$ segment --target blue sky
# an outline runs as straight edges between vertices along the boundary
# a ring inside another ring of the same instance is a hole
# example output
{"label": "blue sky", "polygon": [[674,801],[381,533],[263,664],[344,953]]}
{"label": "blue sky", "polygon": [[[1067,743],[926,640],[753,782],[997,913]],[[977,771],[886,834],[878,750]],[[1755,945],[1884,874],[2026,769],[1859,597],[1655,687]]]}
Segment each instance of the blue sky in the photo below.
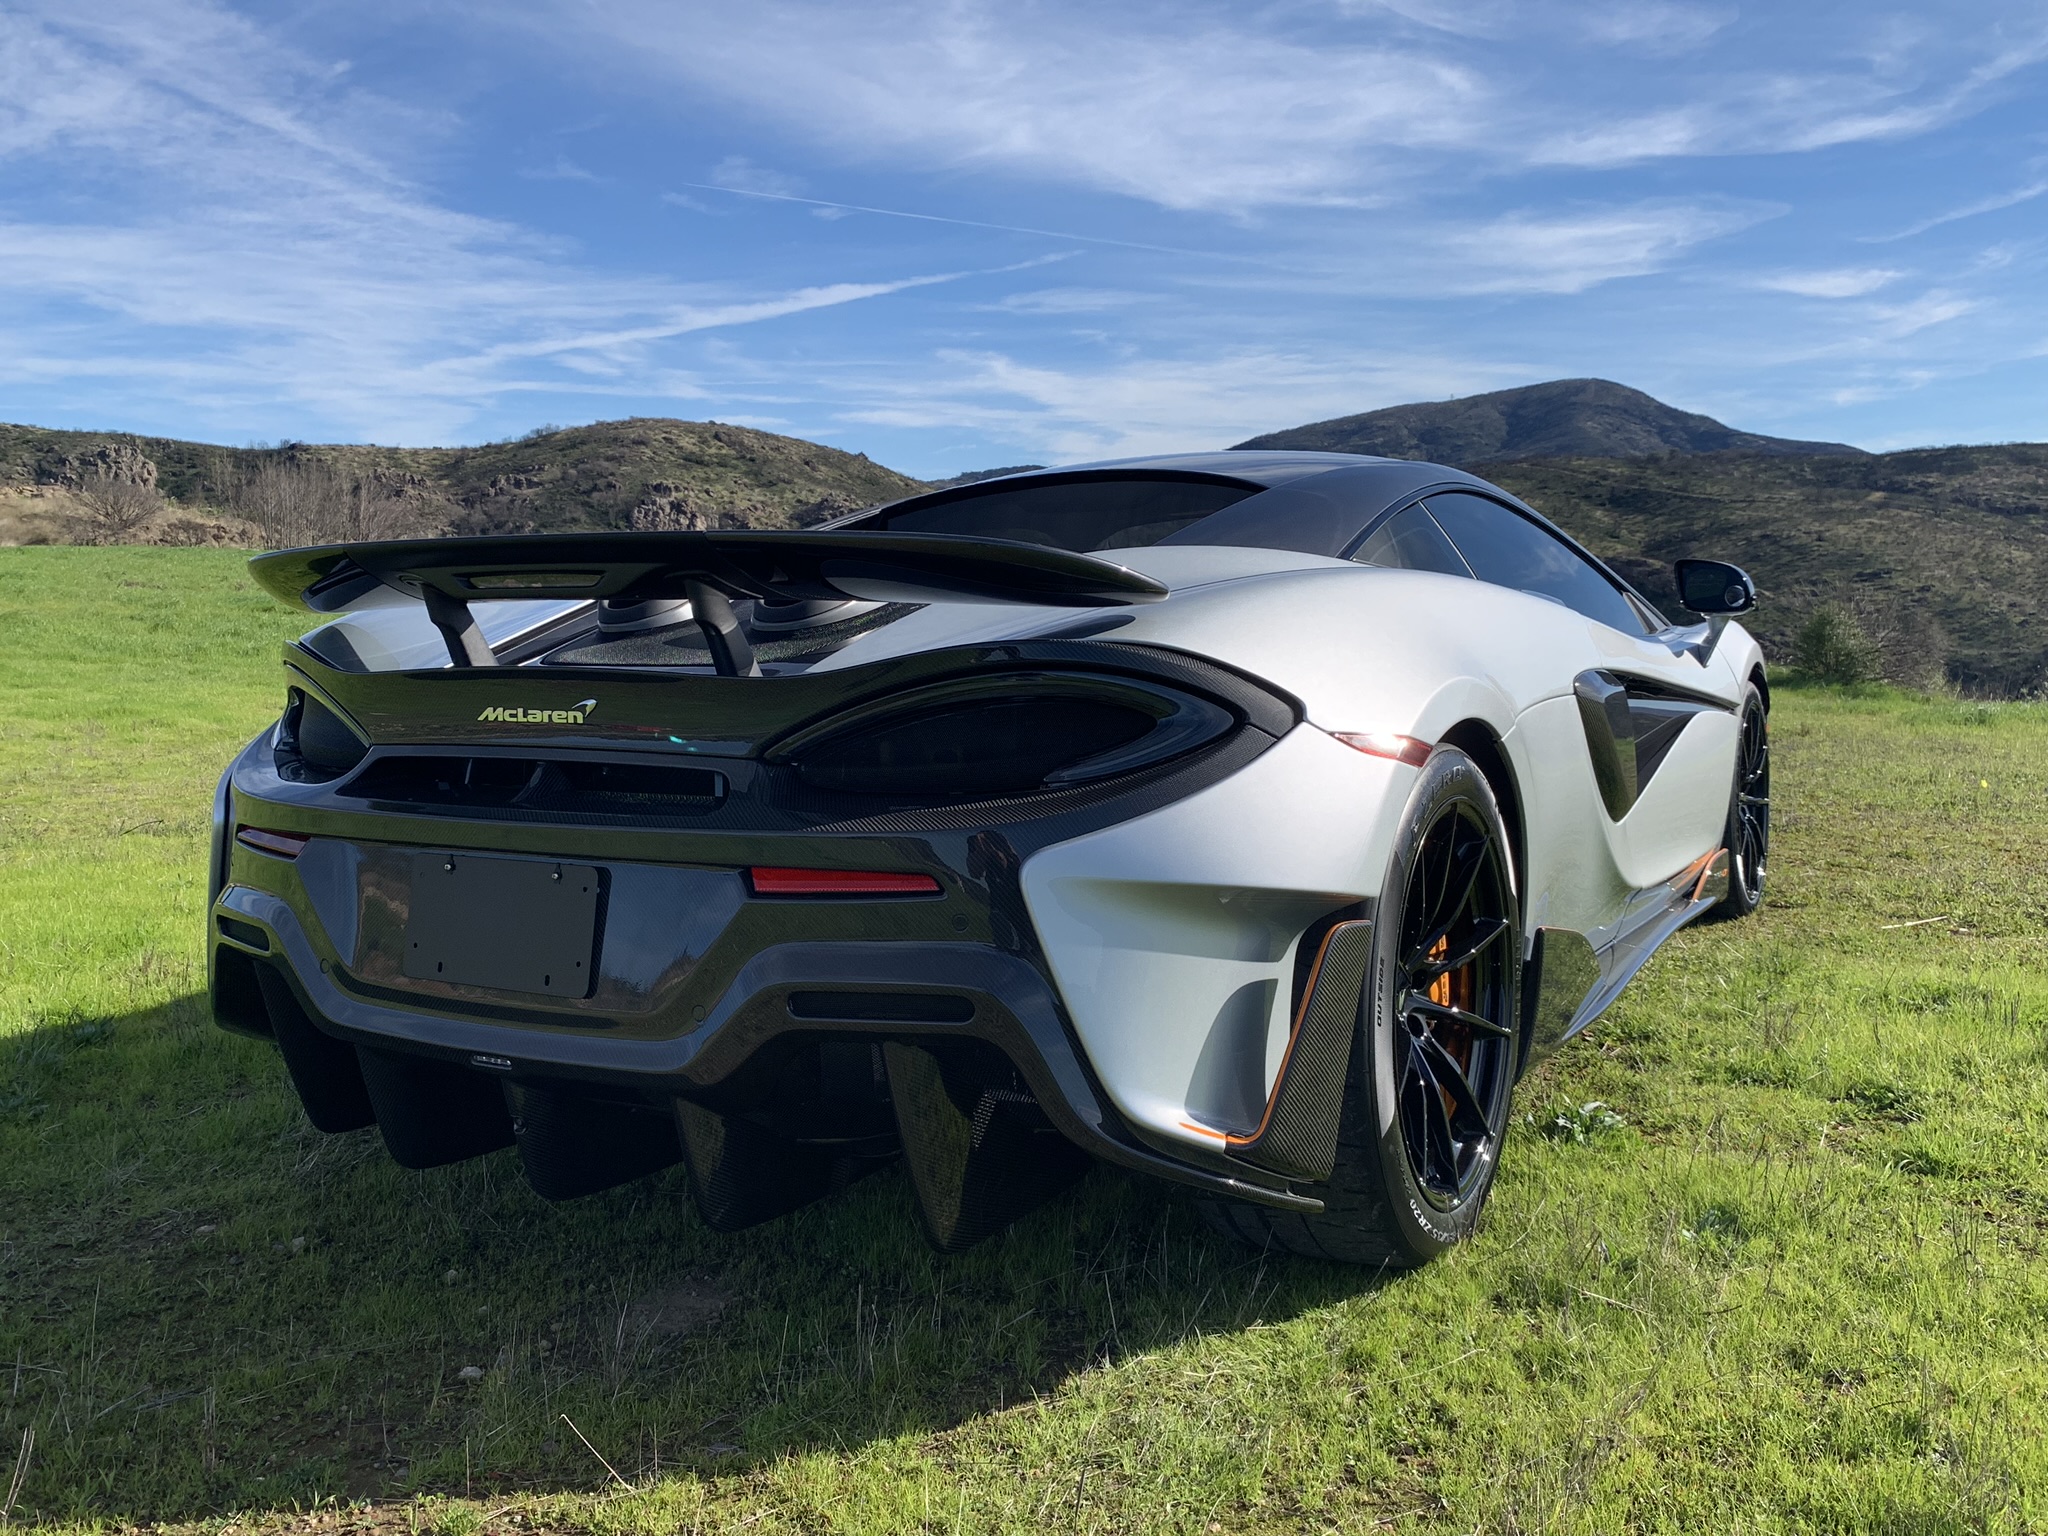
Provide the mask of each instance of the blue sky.
{"label": "blue sky", "polygon": [[2048,437],[2048,16],[2040,0],[1905,4],[1675,0],[1290,0],[1268,5],[1037,0],[753,0],[744,6],[605,0],[230,5],[209,0],[0,0],[0,419],[214,439],[465,443],[628,414],[716,418],[822,440],[917,474],[1212,445],[1331,415],[1566,376],[1605,375],[1748,429],[1885,447]]}

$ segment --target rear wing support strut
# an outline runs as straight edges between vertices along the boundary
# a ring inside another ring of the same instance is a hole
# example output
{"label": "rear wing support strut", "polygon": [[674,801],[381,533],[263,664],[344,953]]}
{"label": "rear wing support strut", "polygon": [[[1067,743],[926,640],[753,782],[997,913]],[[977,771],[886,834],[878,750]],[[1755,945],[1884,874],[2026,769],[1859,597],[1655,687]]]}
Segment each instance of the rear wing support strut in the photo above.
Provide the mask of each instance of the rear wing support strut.
{"label": "rear wing support strut", "polygon": [[693,616],[704,638],[716,672],[722,676],[759,677],[761,673],[749,643],[726,594],[717,588],[701,580],[688,580],[686,589]]}
{"label": "rear wing support strut", "polygon": [[422,588],[421,593],[429,619],[445,640],[453,666],[460,667],[497,666],[497,657],[484,638],[467,602],[429,586]]}

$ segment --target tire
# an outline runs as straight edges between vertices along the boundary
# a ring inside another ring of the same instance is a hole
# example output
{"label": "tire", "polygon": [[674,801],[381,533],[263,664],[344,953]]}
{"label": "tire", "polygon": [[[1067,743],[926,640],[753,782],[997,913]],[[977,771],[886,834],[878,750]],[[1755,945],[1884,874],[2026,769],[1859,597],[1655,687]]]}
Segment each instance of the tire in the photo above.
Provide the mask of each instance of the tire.
{"label": "tire", "polygon": [[[1255,1246],[1350,1264],[1402,1269],[1420,1266],[1473,1233],[1490,1190],[1508,1120],[1518,1041],[1521,929],[1508,840],[1494,793],[1470,757],[1445,746],[1430,755],[1405,810],[1385,881],[1342,1106],[1336,1160],[1327,1182],[1296,1187],[1323,1200],[1325,1211],[1311,1217],[1242,1202],[1208,1202],[1203,1209],[1211,1225]],[[1444,966],[1445,955],[1463,955],[1463,963]]]}
{"label": "tire", "polygon": [[1762,904],[1768,860],[1770,796],[1770,769],[1767,713],[1760,690],[1752,683],[1746,685],[1739,717],[1741,721],[1724,843],[1729,853],[1729,889],[1723,900],[1707,913],[1708,920],[1736,920],[1751,915]]}

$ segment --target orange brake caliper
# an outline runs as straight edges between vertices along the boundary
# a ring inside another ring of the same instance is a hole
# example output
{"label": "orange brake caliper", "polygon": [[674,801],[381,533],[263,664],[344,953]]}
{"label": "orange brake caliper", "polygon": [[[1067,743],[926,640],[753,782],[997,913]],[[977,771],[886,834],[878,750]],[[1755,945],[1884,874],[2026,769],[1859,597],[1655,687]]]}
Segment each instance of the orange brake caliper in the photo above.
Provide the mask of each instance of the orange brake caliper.
{"label": "orange brake caliper", "polygon": [[[1432,1001],[1464,1010],[1469,1009],[1473,1001],[1475,989],[1471,966],[1464,966],[1440,976],[1430,984],[1427,994]],[[1473,1042],[1469,1037],[1446,1040],[1440,1032],[1432,1031],[1463,1069],[1469,1069]],[[1448,936],[1438,940],[1427,957],[1437,961],[1448,952]],[[1455,1113],[1456,1106],[1450,1094],[1439,1087],[1447,1117]]]}

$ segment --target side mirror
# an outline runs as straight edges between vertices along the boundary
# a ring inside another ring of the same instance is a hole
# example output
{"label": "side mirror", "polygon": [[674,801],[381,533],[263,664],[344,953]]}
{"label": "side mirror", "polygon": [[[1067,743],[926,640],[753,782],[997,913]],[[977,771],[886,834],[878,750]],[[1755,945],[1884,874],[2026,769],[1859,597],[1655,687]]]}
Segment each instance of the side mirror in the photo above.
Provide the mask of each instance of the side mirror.
{"label": "side mirror", "polygon": [[1751,578],[1740,568],[1724,562],[1699,559],[1683,559],[1674,563],[1675,582],[1681,604],[1707,619],[1707,635],[1703,644],[1688,647],[1703,665],[1711,658],[1731,616],[1751,611],[1757,604],[1757,591]]}
{"label": "side mirror", "polygon": [[1751,611],[1757,604],[1756,588],[1750,577],[1738,567],[1723,562],[1700,559],[1681,559],[1674,564],[1675,582],[1680,601],[1687,609],[1710,618],[1731,616]]}

